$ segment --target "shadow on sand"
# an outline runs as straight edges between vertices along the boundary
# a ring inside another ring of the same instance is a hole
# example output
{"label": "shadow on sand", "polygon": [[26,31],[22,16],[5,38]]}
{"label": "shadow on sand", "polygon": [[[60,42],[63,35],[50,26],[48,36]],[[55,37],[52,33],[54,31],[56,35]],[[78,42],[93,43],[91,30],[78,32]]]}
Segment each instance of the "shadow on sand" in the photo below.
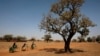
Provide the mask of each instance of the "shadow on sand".
{"label": "shadow on sand", "polygon": [[[43,48],[45,49],[40,49],[40,51],[44,51],[43,50],[47,52],[53,52],[57,54],[62,54],[67,52],[63,51],[65,50],[63,49],[51,48]],[[72,53],[79,52],[87,52],[82,50],[77,49],[71,49]]]}

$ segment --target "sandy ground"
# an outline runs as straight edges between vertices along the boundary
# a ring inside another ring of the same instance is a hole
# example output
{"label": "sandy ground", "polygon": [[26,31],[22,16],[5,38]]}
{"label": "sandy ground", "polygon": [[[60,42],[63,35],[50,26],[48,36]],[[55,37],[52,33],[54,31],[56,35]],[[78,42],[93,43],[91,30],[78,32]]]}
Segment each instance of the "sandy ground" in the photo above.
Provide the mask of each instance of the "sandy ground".
{"label": "sandy ground", "polygon": [[28,47],[27,51],[21,51],[21,48],[24,43],[25,42],[17,42],[16,44],[18,45],[18,49],[15,50],[17,51],[13,53],[9,53],[9,47],[12,46],[13,42],[0,42],[0,56],[100,56],[100,43],[95,43],[97,42],[93,43],[86,43],[88,42],[82,43],[76,43],[72,42],[71,45],[70,45],[73,50],[73,53],[64,53],[63,48],[64,45],[63,42],[52,42],[48,43],[44,42],[35,42],[36,46],[34,50],[31,50],[30,47],[32,43],[33,42],[26,42],[28,46]]}

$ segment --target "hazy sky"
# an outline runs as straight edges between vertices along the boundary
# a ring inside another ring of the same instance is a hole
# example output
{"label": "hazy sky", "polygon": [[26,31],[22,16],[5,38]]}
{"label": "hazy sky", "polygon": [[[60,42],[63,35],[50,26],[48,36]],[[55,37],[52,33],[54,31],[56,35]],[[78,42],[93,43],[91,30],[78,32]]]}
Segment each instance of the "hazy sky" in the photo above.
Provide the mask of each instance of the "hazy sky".
{"label": "hazy sky", "polygon": [[[58,0],[0,0],[0,36],[2,36],[6,34],[11,34],[15,36],[19,36],[18,35],[29,37],[27,38],[36,37],[37,39],[41,39],[41,38],[45,33],[42,31],[40,31],[39,26],[41,19],[42,21],[43,15],[43,14],[47,14],[49,12],[51,5],[57,1]],[[99,26],[100,22],[100,0],[86,0],[84,4],[81,9],[81,13],[86,15],[87,16],[96,24],[97,24],[97,26],[92,28],[90,28],[90,32],[89,36],[93,36],[93,35],[95,36],[100,34],[100,24]],[[53,35],[53,38],[56,39],[60,39],[60,36],[58,35]]]}

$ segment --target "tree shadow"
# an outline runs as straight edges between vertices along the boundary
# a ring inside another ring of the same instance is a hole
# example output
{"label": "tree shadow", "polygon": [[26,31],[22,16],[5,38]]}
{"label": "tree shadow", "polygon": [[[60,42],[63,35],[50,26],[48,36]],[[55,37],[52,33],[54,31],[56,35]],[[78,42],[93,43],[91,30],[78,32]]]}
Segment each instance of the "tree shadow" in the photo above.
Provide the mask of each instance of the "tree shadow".
{"label": "tree shadow", "polygon": [[43,50],[47,52],[54,52],[59,50],[55,48],[43,48],[45,49],[40,49],[40,51],[44,51]]}
{"label": "tree shadow", "polygon": [[70,49],[74,52],[86,52],[86,51],[79,49]]}
{"label": "tree shadow", "polygon": [[[45,49],[40,49],[40,51],[44,51],[43,50],[47,52],[53,52],[57,54],[60,54],[67,53],[69,52],[65,52],[64,49],[51,48],[43,48]],[[87,52],[79,49],[71,49],[72,52],[70,53],[81,52]]]}

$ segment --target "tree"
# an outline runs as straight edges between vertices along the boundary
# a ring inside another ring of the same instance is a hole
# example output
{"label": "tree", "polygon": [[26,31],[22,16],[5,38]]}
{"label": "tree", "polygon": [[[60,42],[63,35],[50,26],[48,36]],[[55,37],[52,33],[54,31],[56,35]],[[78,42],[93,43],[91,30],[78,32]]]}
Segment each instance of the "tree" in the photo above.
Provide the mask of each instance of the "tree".
{"label": "tree", "polygon": [[35,41],[37,40],[33,37],[29,40],[31,41]]}
{"label": "tree", "polygon": [[87,39],[88,42],[92,42],[92,40],[89,36]]}
{"label": "tree", "polygon": [[96,42],[96,36],[92,36],[91,40],[92,38],[92,42]]}
{"label": "tree", "polygon": [[50,34],[46,34],[46,36],[45,34],[43,38],[44,40],[45,41],[49,42],[51,39],[51,35]]}
{"label": "tree", "polygon": [[0,36],[0,40],[3,40],[2,36],[1,38]]}
{"label": "tree", "polygon": [[78,41],[81,42],[85,42],[85,40],[83,36],[79,37],[78,36]]}
{"label": "tree", "polygon": [[55,42],[62,42],[62,40],[55,40]]}
{"label": "tree", "polygon": [[80,13],[80,8],[84,2],[84,0],[59,0],[58,2],[53,4],[51,7],[50,14],[49,14],[45,16],[44,17],[40,24],[40,29],[43,29],[47,31],[45,32],[49,32],[56,33],[62,36],[63,39],[65,44],[64,48],[65,52],[72,52],[70,48],[70,43],[72,38],[75,34],[77,32],[81,34],[83,37],[83,35],[86,36],[89,34],[89,28],[87,27],[92,27],[96,25],[90,20],[89,19],[89,18],[85,16]]}
{"label": "tree", "polygon": [[96,42],[100,43],[100,35],[98,35],[96,39]]}
{"label": "tree", "polygon": [[77,39],[72,39],[72,42],[77,42]]}
{"label": "tree", "polygon": [[26,42],[26,37],[18,36],[16,38],[17,41]]}
{"label": "tree", "polygon": [[4,40],[8,41],[8,42],[12,40],[13,36],[11,35],[4,35]]}

